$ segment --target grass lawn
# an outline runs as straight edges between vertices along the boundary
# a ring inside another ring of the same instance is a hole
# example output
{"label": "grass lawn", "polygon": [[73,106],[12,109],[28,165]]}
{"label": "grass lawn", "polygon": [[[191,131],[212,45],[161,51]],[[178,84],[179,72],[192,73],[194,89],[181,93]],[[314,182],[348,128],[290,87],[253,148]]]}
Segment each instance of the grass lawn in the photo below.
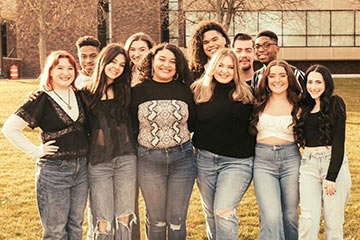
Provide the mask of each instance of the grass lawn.
{"label": "grass lawn", "polygon": [[[35,161],[17,149],[6,140],[4,136],[0,133],[0,239],[32,239],[30,240],[41,239],[42,229],[39,218],[36,203],[34,182],[35,168]],[[344,232],[344,239],[354,240],[360,238],[360,114],[360,79],[336,79],[336,92],[343,97],[347,105],[347,118],[346,149],[352,177],[352,184],[351,197],[346,209]],[[1,105],[0,118],[0,128],[8,116],[16,110],[18,106],[22,104],[27,93],[38,88],[38,83],[34,81],[22,81],[0,80],[0,101]],[[252,184],[241,202],[238,210],[239,224],[239,239],[257,239],[259,231],[258,216],[258,210]],[[206,239],[205,223],[198,190],[195,186],[192,196],[187,221],[187,239]],[[28,128],[23,132],[33,142],[39,144],[38,131],[32,131]],[[144,239],[144,201],[140,199],[142,239]],[[320,239],[325,239],[322,225]],[[84,227],[84,234],[87,229],[87,221],[85,218]]]}

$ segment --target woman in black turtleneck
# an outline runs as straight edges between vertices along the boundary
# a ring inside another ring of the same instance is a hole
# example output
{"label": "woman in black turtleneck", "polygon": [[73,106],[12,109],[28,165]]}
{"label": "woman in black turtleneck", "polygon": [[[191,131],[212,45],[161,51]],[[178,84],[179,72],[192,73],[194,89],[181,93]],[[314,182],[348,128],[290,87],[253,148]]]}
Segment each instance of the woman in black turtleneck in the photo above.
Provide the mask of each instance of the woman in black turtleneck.
{"label": "woman in black turtleneck", "polygon": [[229,49],[221,49],[213,56],[208,69],[202,78],[191,85],[196,103],[197,120],[193,138],[193,143],[196,149],[197,177],[207,224],[208,239],[238,239],[238,227],[236,213],[237,206],[251,183],[253,171],[253,160],[255,145],[255,137],[248,134],[249,124],[249,118],[252,111],[252,104],[253,98],[250,87],[240,78],[235,54]]}

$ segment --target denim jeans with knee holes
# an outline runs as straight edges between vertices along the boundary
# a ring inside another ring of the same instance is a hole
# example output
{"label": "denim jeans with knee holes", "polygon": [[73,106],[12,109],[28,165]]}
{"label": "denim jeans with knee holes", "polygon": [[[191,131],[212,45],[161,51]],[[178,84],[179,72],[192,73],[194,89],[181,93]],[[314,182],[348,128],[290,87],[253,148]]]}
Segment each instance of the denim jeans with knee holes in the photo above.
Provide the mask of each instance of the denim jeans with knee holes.
{"label": "denim jeans with knee holes", "polygon": [[[253,174],[253,163],[254,157],[244,158],[236,158],[221,156],[205,150],[196,149],[197,182],[201,194],[201,198],[206,220],[208,239],[213,240],[217,239],[226,240],[238,239],[238,219],[236,214],[236,210],[241,200],[248,188],[251,182]],[[223,216],[218,212],[223,210],[230,210]]]}
{"label": "denim jeans with knee holes", "polygon": [[343,239],[344,210],[350,195],[351,180],[348,162],[345,153],[344,156],[343,163],[336,179],[336,193],[333,195],[327,195],[324,190],[323,180],[326,178],[331,156],[331,150],[319,151],[308,151],[305,149],[302,157],[300,169],[300,201],[301,213],[299,223],[299,239],[306,240],[318,239],[318,235],[320,226],[321,211],[323,206],[324,218],[324,222],[326,239],[333,240]]}
{"label": "denim jeans with knee holes", "polygon": [[[111,162],[101,163],[94,165],[89,164],[90,201],[93,214],[94,232],[94,239],[98,240],[107,239],[126,240],[131,239],[131,232],[133,223],[137,221],[134,211],[135,211],[136,177],[137,160],[135,154],[129,154],[116,157]],[[98,228],[99,222],[106,222],[107,227],[105,232],[100,232]],[[120,217],[125,217],[129,215],[129,221],[127,225],[117,219]]]}
{"label": "denim jeans with knee holes", "polygon": [[186,240],[186,220],[187,212],[196,174],[196,171],[192,146],[191,142],[187,142],[181,145],[165,149],[151,149],[141,146],[138,147],[138,177],[139,183],[146,206],[146,229],[147,239],[152,240],[162,240],[166,239],[166,231],[169,239]]}
{"label": "denim jeans with knee holes", "polygon": [[298,146],[294,143],[282,145],[272,145],[257,143],[255,148],[254,171],[254,185],[256,197],[260,211],[260,225],[261,225],[259,237],[260,240],[270,240],[268,239],[287,240],[298,239],[298,215],[299,193],[299,169],[301,157],[299,151]]}
{"label": "denim jeans with knee holes", "polygon": [[75,160],[56,160],[38,159],[36,165],[36,191],[38,207],[42,224],[44,229],[43,234],[43,239],[77,240],[82,238],[82,225],[84,217],[84,211],[86,204],[88,192],[88,170],[86,158],[79,158]]}

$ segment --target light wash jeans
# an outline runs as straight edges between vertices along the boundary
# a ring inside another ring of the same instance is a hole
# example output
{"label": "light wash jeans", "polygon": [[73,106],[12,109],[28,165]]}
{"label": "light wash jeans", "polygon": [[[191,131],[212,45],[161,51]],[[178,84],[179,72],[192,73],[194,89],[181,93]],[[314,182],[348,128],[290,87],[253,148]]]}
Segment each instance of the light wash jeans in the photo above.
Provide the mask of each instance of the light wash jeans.
{"label": "light wash jeans", "polygon": [[299,169],[301,157],[297,145],[294,143],[282,145],[272,145],[257,143],[255,149],[254,172],[254,184],[256,197],[260,211],[260,223],[261,227],[259,237],[262,240],[294,240],[298,239],[298,215],[299,193]]}
{"label": "light wash jeans", "polygon": [[[94,165],[89,164],[90,201],[93,215],[94,231],[94,239],[98,240],[102,239],[117,240],[131,239],[131,232],[133,223],[137,221],[134,211],[135,211],[136,177],[137,160],[135,154],[129,154],[116,157],[111,162],[101,163]],[[98,225],[101,220],[107,222],[107,232],[100,232],[98,229]],[[125,217],[129,215],[129,223],[127,225],[118,220],[119,217]]]}
{"label": "light wash jeans", "polygon": [[38,159],[36,166],[36,191],[38,207],[42,224],[44,229],[43,234],[43,239],[52,240],[75,240],[82,239],[82,225],[84,217],[84,213],[88,192],[88,171],[86,158],[79,158],[75,160],[56,160]]}
{"label": "light wash jeans", "polygon": [[324,214],[325,232],[327,240],[343,240],[343,233],[344,213],[345,207],[350,195],[351,179],[348,165],[348,161],[345,154],[344,155],[343,163],[336,180],[336,193],[333,195],[327,195],[324,190],[323,181],[327,174],[331,156],[331,150],[319,151],[306,151],[305,148],[302,159],[300,170],[300,202],[301,212],[299,226],[299,239],[306,240],[314,240],[318,238],[320,223],[321,211],[323,206]]}
{"label": "light wash jeans", "polygon": [[[222,240],[231,239],[238,239],[238,220],[236,212],[238,206],[241,200],[248,188],[251,182],[253,174],[253,163],[254,157],[244,158],[236,158],[221,156],[205,150],[196,149],[197,181],[201,195],[202,205],[204,210],[206,221],[208,239],[213,240],[217,239]],[[218,212],[224,210],[232,210],[224,215]]]}
{"label": "light wash jeans", "polygon": [[146,207],[146,235],[148,240],[162,240],[166,239],[173,240],[186,240],[186,219],[189,203],[196,175],[196,170],[192,146],[189,141],[181,145],[165,149],[150,149],[143,146],[138,146],[138,177],[139,183],[144,199]]}

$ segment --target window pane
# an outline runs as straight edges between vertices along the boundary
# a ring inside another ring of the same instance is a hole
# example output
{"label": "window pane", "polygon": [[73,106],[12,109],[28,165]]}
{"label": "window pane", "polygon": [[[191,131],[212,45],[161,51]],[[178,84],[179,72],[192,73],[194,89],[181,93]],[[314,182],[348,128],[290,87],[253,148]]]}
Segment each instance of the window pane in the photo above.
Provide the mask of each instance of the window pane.
{"label": "window pane", "polygon": [[330,46],[330,37],[328,36],[308,36],[308,46]]}
{"label": "window pane", "polygon": [[329,11],[321,12],[310,12],[309,10],[307,19],[308,29],[308,34],[330,34],[330,13]]}
{"label": "window pane", "polygon": [[306,37],[304,36],[284,36],[283,39],[283,46],[306,46]]}
{"label": "window pane", "polygon": [[356,46],[360,46],[360,36],[358,36],[360,35],[356,36]]}
{"label": "window pane", "polygon": [[332,36],[332,40],[331,45],[334,46],[353,46],[354,44],[354,40],[353,36]]}
{"label": "window pane", "polygon": [[240,32],[247,33],[251,35],[256,35],[258,31],[257,26],[257,12],[241,12],[237,14],[236,15],[234,19],[235,21],[235,27],[234,25],[235,34],[240,33]]}
{"label": "window pane", "polygon": [[356,14],[356,34],[360,34],[360,11],[357,11]]}
{"label": "window pane", "polygon": [[259,31],[264,30],[270,30],[274,32],[279,36],[282,35],[281,24],[281,12],[271,11],[267,11],[263,12],[260,12],[259,15]]}
{"label": "window pane", "polygon": [[[301,12],[300,11],[296,12],[283,12],[283,23],[284,21],[283,28],[283,34],[285,35],[289,34],[290,35],[305,35],[306,33],[306,16],[305,12]],[[284,40],[284,44],[286,44],[285,42]]]}
{"label": "window pane", "polygon": [[350,11],[333,11],[332,14],[331,22],[332,30],[332,34],[353,34],[354,32],[354,13]]}

